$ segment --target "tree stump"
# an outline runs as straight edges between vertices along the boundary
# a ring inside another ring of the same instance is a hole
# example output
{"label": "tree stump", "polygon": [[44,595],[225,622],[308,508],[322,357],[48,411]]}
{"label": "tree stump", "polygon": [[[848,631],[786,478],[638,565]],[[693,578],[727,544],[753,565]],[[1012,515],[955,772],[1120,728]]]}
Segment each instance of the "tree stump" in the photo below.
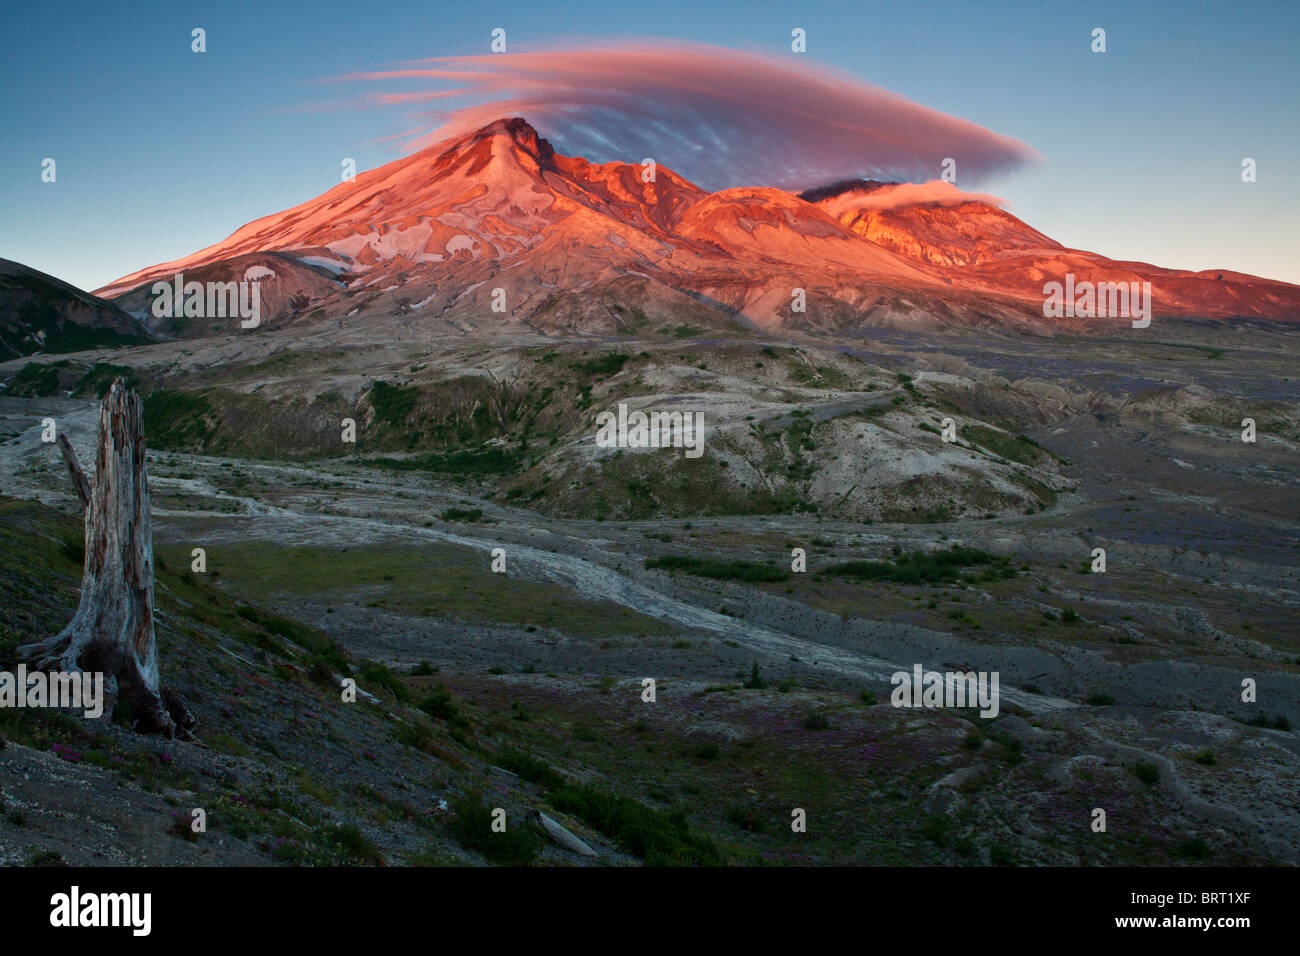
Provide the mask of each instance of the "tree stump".
{"label": "tree stump", "polygon": [[60,445],[80,497],[90,499],[85,521],[85,561],[80,602],[74,618],[58,636],[17,649],[37,670],[103,672],[107,710],[128,687],[136,731],[188,736],[195,721],[178,697],[161,688],[155,641],[153,608],[154,576],[150,507],[143,434],[143,404],[138,394],[127,389],[119,377],[101,403],[94,481],[88,491],[74,452],[66,440]]}

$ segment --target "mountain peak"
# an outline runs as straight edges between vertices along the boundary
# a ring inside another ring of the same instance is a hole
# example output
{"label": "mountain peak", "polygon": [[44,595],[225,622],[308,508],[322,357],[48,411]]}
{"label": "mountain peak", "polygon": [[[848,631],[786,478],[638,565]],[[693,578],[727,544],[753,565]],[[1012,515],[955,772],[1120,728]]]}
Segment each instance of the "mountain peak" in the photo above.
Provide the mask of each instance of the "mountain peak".
{"label": "mountain peak", "polygon": [[539,135],[527,120],[521,117],[503,117],[484,126],[466,137],[464,141],[472,143],[486,137],[507,136],[521,149],[530,155],[541,165],[549,165],[554,157],[555,152],[549,141]]}

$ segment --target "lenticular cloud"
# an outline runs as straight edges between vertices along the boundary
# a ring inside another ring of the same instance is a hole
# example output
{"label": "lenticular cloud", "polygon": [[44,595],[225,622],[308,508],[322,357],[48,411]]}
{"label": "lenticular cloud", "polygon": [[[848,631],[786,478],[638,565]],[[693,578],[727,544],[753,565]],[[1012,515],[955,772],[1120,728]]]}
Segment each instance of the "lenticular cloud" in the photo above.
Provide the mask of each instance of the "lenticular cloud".
{"label": "lenticular cloud", "polygon": [[818,68],[800,55],[762,55],[699,44],[641,44],[600,48],[425,59],[398,70],[352,75],[343,79],[405,83],[418,79],[460,84],[459,88],[372,93],[370,102],[381,105],[445,104],[424,114],[431,128],[414,146],[475,129],[503,116],[523,116],[563,152],[597,161],[653,159],[711,189],[740,185],[766,185],[799,189],[849,177],[924,182],[935,178],[944,158],[954,158],[962,182],[1010,170],[1038,156],[1029,146],[972,123],[920,105],[852,77]]}

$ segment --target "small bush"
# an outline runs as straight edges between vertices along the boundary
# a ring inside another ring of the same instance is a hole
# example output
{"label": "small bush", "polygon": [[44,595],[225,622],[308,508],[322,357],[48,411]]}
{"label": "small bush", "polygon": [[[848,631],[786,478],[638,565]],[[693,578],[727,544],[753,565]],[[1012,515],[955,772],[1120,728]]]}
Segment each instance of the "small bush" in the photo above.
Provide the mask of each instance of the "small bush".
{"label": "small bush", "polygon": [[518,824],[510,825],[508,820],[505,832],[492,831],[493,810],[484,804],[479,792],[471,792],[451,803],[452,815],[450,829],[457,842],[464,848],[478,852],[488,860],[499,865],[520,866],[532,863],[541,847],[541,837],[530,827]]}
{"label": "small bush", "polygon": [[824,730],[829,729],[831,725],[828,716],[821,712],[813,712],[806,715],[802,722],[802,726],[808,730]]}
{"label": "small bush", "polygon": [[439,684],[429,690],[419,703],[419,709],[431,717],[453,723],[458,722],[463,719],[458,706],[450,692],[444,685]]}
{"label": "small bush", "polygon": [[1144,761],[1140,761],[1132,767],[1132,772],[1140,781],[1149,786],[1153,786],[1160,779],[1160,770],[1158,765],[1154,763]]}
{"label": "small bush", "polygon": [[389,692],[399,701],[408,701],[410,696],[408,689],[400,677],[384,664],[372,661],[364,661],[360,670],[361,682],[368,685],[381,688]]}
{"label": "small bush", "polygon": [[689,755],[697,759],[708,760],[716,760],[722,755],[719,746],[713,742],[704,742],[697,745],[690,750]]}

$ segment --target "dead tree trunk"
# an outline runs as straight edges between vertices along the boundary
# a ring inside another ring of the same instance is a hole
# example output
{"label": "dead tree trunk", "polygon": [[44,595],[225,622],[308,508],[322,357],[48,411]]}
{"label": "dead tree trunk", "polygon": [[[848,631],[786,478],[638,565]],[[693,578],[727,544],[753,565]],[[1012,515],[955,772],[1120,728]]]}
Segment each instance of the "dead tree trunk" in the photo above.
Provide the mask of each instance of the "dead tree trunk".
{"label": "dead tree trunk", "polygon": [[90,502],[90,488],[86,478],[69,440],[63,431],[58,431],[57,440],[65,462],[70,472],[79,499],[83,510],[88,509]]}
{"label": "dead tree trunk", "polygon": [[18,652],[40,670],[103,672],[108,707],[128,688],[137,731],[161,732],[173,738],[179,729],[186,736],[194,721],[179,699],[161,688],[156,650],[153,612],[154,576],[150,510],[143,435],[143,407],[140,397],[117,379],[101,404],[94,482],[86,494],[86,480],[66,439],[61,447],[80,497],[90,499],[85,522],[85,562],[80,603],[74,618],[60,634],[44,642],[20,647]]}

